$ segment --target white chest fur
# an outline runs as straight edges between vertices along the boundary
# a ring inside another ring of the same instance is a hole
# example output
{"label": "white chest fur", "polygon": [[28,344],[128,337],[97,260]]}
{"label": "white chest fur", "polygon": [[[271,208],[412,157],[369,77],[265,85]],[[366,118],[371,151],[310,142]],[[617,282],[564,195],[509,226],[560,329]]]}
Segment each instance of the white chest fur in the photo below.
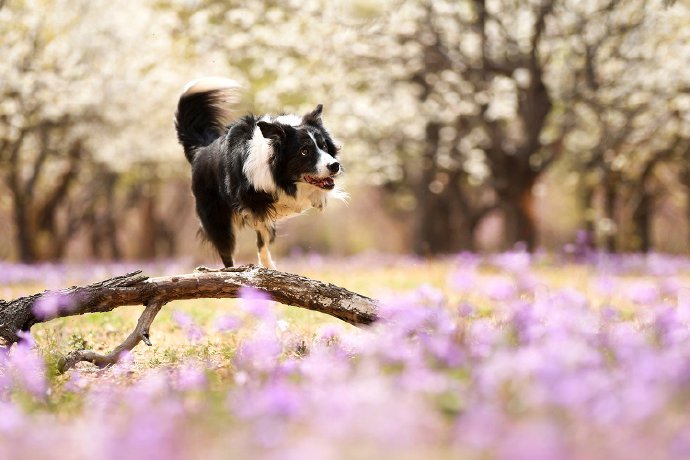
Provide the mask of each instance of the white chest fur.
{"label": "white chest fur", "polygon": [[298,182],[296,196],[292,196],[279,192],[278,200],[275,206],[275,220],[279,220],[291,217],[299,214],[313,207],[321,210],[325,207],[327,200],[328,192],[308,184]]}

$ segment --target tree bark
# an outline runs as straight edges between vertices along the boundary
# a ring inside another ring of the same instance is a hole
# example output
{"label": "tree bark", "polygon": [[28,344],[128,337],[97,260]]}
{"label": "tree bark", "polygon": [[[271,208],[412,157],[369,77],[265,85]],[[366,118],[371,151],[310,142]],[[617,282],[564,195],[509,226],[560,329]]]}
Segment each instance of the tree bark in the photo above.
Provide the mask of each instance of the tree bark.
{"label": "tree bark", "polygon": [[425,143],[421,167],[421,173],[417,180],[416,189],[416,224],[413,247],[414,252],[419,255],[431,255],[437,253],[437,248],[433,247],[438,242],[434,231],[435,221],[438,217],[434,204],[436,197],[431,191],[429,187],[436,173],[436,155],[438,148],[441,125],[436,122],[427,122],[425,132]]}
{"label": "tree bark", "polygon": [[532,192],[533,187],[532,184],[524,184],[524,188],[520,189],[509,196],[505,196],[502,203],[505,213],[505,218],[504,222],[505,230],[505,241],[509,249],[519,243],[524,244],[527,251],[532,252],[536,249],[536,237],[537,233],[536,226],[536,218],[534,208],[534,198]]}
{"label": "tree bark", "polygon": [[687,229],[686,244],[686,252],[690,245],[690,151],[685,151],[681,157],[681,162],[680,181],[684,188],[685,196],[685,220]]}
{"label": "tree bark", "polygon": [[23,198],[14,194],[14,214],[15,232],[19,253],[19,259],[24,263],[31,263],[37,260],[35,244],[34,243],[33,232],[29,220],[27,209]]}
{"label": "tree bark", "polygon": [[615,227],[617,224],[615,212],[616,210],[617,186],[618,181],[613,177],[613,173],[609,172],[605,181],[604,188],[604,204],[603,202],[604,218],[608,220],[606,227],[606,233],[604,237],[606,251],[613,254],[617,252],[617,246],[616,231]]}
{"label": "tree bark", "polygon": [[651,248],[651,230],[653,201],[653,197],[648,191],[643,191],[639,202],[633,213],[633,220],[636,243],[636,249],[645,254],[649,252]]}
{"label": "tree bark", "polygon": [[[268,295],[274,301],[328,314],[354,325],[367,325],[378,319],[378,306],[375,300],[340,287],[297,275],[251,266],[213,270],[201,267],[193,273],[166,277],[149,278],[138,271],[82,287],[73,287],[59,291],[45,292],[9,301],[0,300],[0,337],[8,345],[21,340],[17,331],[29,331],[32,326],[55,318],[110,311],[120,306],[133,305],[146,305],[147,307],[137,328],[123,344],[108,355],[98,355],[92,352],[73,352],[66,360],[63,370],[79,361],[88,361],[98,365],[106,365],[115,362],[121,351],[131,349],[141,340],[148,342],[148,328],[158,310],[165,304],[174,300],[206,298],[238,298],[245,287],[253,288]],[[56,295],[69,301],[70,307],[60,309],[54,317],[44,318],[34,312],[34,306],[44,295]]]}

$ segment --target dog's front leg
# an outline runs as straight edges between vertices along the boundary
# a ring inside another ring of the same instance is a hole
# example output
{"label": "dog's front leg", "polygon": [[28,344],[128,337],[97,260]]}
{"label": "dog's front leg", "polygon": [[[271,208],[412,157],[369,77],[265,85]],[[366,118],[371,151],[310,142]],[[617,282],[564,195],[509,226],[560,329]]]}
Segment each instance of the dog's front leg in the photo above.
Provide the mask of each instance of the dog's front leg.
{"label": "dog's front leg", "polygon": [[257,237],[257,242],[259,265],[271,269],[277,269],[271,256],[269,248],[269,244],[273,242],[275,238],[275,225],[271,222],[264,222],[266,223],[259,224],[256,229]]}

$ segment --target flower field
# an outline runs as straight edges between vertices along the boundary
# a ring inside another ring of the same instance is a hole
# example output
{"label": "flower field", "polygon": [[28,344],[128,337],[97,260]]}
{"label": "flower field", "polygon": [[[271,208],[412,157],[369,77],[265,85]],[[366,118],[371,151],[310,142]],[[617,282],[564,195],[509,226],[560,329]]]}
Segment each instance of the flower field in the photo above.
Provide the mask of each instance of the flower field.
{"label": "flower field", "polygon": [[[382,300],[381,321],[361,330],[327,316],[269,302],[259,293],[247,290],[242,299],[174,302],[166,305],[151,329],[152,348],[141,345],[114,367],[100,370],[85,362],[61,376],[55,370],[59,358],[76,347],[107,351],[129,334],[141,308],[126,307],[107,314],[63,318],[35,326],[27,340],[0,355],[0,458],[71,459],[293,458],[298,459],[440,458],[487,459],[690,459],[690,260],[663,256],[590,256],[579,262],[516,252],[484,257],[464,254],[451,259],[430,261],[403,257],[364,257],[342,260],[312,258],[284,261],[280,268],[341,286]],[[7,299],[35,291],[94,281],[131,269],[124,266],[25,266],[0,264],[0,297]],[[190,271],[182,262],[142,267],[150,275]]]}

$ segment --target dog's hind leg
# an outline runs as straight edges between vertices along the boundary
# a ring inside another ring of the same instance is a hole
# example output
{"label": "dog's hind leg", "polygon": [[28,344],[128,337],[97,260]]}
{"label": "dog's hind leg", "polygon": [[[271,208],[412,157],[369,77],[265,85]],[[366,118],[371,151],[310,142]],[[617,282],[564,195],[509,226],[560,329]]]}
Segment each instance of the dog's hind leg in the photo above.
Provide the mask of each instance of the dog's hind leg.
{"label": "dog's hind leg", "polygon": [[234,231],[231,224],[223,232],[219,232],[214,237],[209,234],[209,238],[217,250],[225,267],[233,267],[234,265],[233,255],[235,247],[235,240]]}
{"label": "dog's hind leg", "polygon": [[259,263],[262,266],[271,269],[277,269],[271,256],[269,248],[269,244],[273,242],[275,238],[275,225],[272,223],[267,223],[257,226],[256,230],[257,236],[257,243]]}
{"label": "dog's hind leg", "polygon": [[230,213],[227,209],[215,209],[203,208],[197,210],[206,236],[216,249],[225,267],[231,267],[234,265],[233,256],[235,245],[235,234]]}

